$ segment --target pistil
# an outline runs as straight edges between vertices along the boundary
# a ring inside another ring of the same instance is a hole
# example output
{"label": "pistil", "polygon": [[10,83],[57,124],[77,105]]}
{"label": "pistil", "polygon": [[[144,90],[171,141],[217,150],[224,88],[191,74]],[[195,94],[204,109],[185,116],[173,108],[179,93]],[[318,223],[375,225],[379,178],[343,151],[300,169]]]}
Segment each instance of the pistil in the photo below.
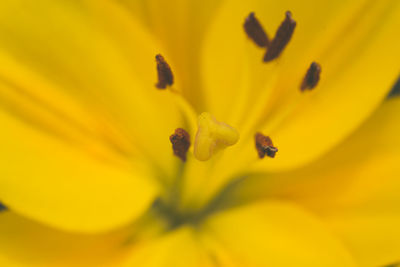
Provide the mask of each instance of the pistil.
{"label": "pistil", "polygon": [[218,122],[210,113],[204,112],[199,116],[198,121],[198,129],[195,140],[194,149],[194,154],[197,159],[201,161],[205,161],[210,159],[214,154],[221,150],[233,145],[238,142],[239,138],[239,134],[236,129],[227,124],[222,122]]}

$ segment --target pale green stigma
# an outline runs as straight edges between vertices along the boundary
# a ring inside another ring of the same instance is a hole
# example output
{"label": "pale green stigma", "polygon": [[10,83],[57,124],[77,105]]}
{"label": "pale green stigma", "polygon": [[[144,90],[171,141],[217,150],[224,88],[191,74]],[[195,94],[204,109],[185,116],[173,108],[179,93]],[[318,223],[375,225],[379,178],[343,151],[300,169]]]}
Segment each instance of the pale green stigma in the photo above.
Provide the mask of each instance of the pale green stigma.
{"label": "pale green stigma", "polygon": [[239,135],[238,131],[229,125],[223,122],[219,122],[210,114],[204,111],[198,118],[198,128],[197,133],[195,138],[194,149],[194,155],[198,160],[203,161],[209,160],[214,154],[223,149],[229,146],[231,146],[237,143],[239,139]]}

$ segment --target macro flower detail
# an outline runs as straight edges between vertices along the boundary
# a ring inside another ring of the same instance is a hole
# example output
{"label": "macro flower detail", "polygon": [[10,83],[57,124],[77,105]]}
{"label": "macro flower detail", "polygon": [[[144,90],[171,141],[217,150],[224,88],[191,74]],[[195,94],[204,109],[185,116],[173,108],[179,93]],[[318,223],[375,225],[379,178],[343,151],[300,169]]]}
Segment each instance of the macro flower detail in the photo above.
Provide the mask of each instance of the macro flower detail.
{"label": "macro flower detail", "polygon": [[205,112],[200,114],[198,118],[198,129],[196,135],[195,145],[194,150],[194,154],[197,159],[202,161],[209,160],[213,154],[226,147],[231,146],[237,143],[239,139],[239,134],[236,129],[227,124],[222,122],[218,122],[211,114]]}
{"label": "macro flower detail", "polygon": [[250,38],[260,47],[268,47],[270,42],[268,35],[267,35],[262,26],[256,17],[254,12],[251,12],[246,19],[244,25],[244,29],[249,38]]}
{"label": "macro flower detail", "polygon": [[310,90],[314,88],[318,84],[320,77],[321,71],[321,67],[318,63],[314,62],[312,62],[306,74],[302,83],[301,84],[300,88],[302,91],[306,90]]}
{"label": "macro flower detail", "polygon": [[171,86],[173,83],[173,75],[169,65],[168,64],[162,56],[163,55],[158,54],[157,56],[156,54],[157,68],[158,78],[158,82],[155,86],[159,89],[164,89],[168,86]]}
{"label": "macro flower detail", "polygon": [[183,129],[179,128],[175,130],[175,133],[170,136],[170,140],[172,144],[173,150],[175,155],[180,158],[184,161],[186,161],[186,154],[190,146],[190,137],[188,133]]}
{"label": "macro flower detail", "polygon": [[273,146],[272,140],[267,136],[264,136],[264,135],[260,133],[256,133],[255,136],[255,142],[257,151],[260,158],[264,158],[265,155],[274,158],[276,153],[278,150],[277,148]]}
{"label": "macro flower detail", "polygon": [[398,96],[387,97],[400,74],[400,41],[397,32],[400,27],[400,4],[398,0],[317,1],[225,0],[183,1],[151,0],[5,0],[0,3],[0,107],[2,162],[0,172],[0,266],[108,266],[112,267],[149,266],[226,266],[389,267],[400,263],[399,161],[400,157],[400,100]]}

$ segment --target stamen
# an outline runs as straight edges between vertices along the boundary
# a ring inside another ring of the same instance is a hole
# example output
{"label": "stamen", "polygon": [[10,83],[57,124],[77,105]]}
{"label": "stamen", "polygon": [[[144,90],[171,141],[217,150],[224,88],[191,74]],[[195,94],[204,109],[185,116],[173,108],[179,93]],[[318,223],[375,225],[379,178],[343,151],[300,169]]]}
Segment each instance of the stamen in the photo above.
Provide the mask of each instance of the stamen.
{"label": "stamen", "polygon": [[227,124],[222,122],[218,122],[210,113],[204,112],[199,116],[198,121],[198,129],[195,140],[194,149],[194,155],[198,160],[203,161],[209,160],[211,157],[219,151],[238,142],[239,138],[239,134],[236,129]]}
{"label": "stamen", "polygon": [[321,67],[318,63],[314,62],[312,62],[306,74],[300,87],[301,91],[305,91],[306,89],[311,90],[315,87],[316,87],[320,79]]}
{"label": "stamen", "polygon": [[293,34],[294,30],[296,26],[296,22],[292,19],[291,11],[287,11],[285,20],[282,22],[277,31],[273,40],[272,40],[264,57],[264,62],[268,62],[271,61],[279,56],[289,42]]}
{"label": "stamen", "polygon": [[161,54],[157,54],[156,57],[158,78],[158,82],[155,86],[159,89],[164,89],[168,86],[171,86],[173,83],[173,75],[170,67]]}
{"label": "stamen", "polygon": [[256,17],[254,12],[251,12],[245,20],[244,27],[246,33],[248,37],[254,41],[257,46],[261,47],[268,47],[269,43],[269,39],[267,35],[262,26]]}
{"label": "stamen", "polygon": [[256,133],[255,138],[255,143],[259,158],[264,158],[266,154],[269,157],[274,158],[278,150],[277,148],[273,146],[272,140],[268,136],[264,136],[264,135],[260,133]]}
{"label": "stamen", "polygon": [[185,130],[181,128],[176,128],[175,133],[171,135],[169,139],[172,144],[174,155],[175,155],[180,158],[184,163],[187,159],[186,155],[188,150],[190,146],[190,136]]}

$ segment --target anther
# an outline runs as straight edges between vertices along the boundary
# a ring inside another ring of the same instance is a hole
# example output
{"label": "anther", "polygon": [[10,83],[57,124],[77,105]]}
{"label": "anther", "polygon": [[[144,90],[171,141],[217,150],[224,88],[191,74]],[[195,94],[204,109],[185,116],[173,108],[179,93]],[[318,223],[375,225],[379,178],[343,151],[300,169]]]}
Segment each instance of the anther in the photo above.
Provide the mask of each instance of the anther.
{"label": "anther", "polygon": [[254,41],[254,43],[260,47],[267,47],[269,44],[269,40],[268,36],[264,30],[262,26],[258,20],[255,16],[254,12],[251,12],[245,20],[244,27],[244,29],[248,37]]}
{"label": "anther", "polygon": [[159,89],[164,89],[168,86],[171,86],[173,83],[173,75],[171,69],[169,65],[161,54],[157,54],[155,58],[156,58],[157,68],[158,80],[158,84],[157,82],[156,87]]}
{"label": "anther", "polygon": [[267,51],[264,57],[264,62],[268,62],[273,60],[279,56],[289,42],[293,34],[294,30],[296,26],[296,22],[293,19],[290,11],[288,11],[287,10],[285,19],[281,24],[278,29],[273,40],[271,41]]}
{"label": "anther", "polygon": [[173,151],[175,156],[179,157],[181,160],[185,162],[187,157],[186,157],[188,149],[189,149],[190,145],[190,136],[185,130],[181,128],[177,128],[174,133],[174,134],[171,135],[169,139],[172,144]]}
{"label": "anther", "polygon": [[266,154],[269,157],[274,158],[276,153],[278,152],[278,149],[277,148],[273,146],[272,140],[268,136],[264,136],[264,135],[260,133],[256,133],[255,138],[255,143],[259,158],[264,158]]}
{"label": "anther", "polygon": [[318,63],[314,62],[312,62],[302,82],[300,87],[301,91],[310,90],[311,90],[315,87],[316,87],[320,79],[321,67]]}

